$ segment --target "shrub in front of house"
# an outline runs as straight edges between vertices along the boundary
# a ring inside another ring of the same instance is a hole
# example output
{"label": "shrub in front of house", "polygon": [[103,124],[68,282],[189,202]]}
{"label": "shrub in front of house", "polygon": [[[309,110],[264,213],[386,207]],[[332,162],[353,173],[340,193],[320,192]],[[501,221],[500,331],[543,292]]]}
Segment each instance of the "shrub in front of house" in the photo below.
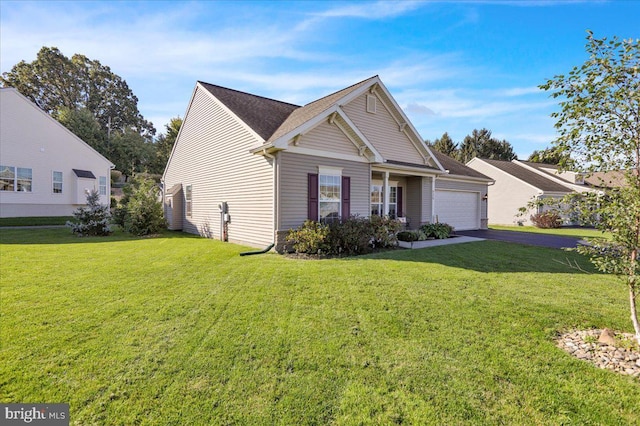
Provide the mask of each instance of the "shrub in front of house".
{"label": "shrub in front of house", "polygon": [[397,233],[401,231],[403,225],[399,220],[380,216],[372,216],[370,219],[372,226],[372,245],[376,248],[385,248],[392,247],[397,245]]}
{"label": "shrub in front of house", "polygon": [[562,220],[559,214],[551,211],[547,211],[533,215],[530,218],[531,221],[536,227],[545,229],[554,228],[560,228],[562,224]]}
{"label": "shrub in front of house", "polygon": [[329,226],[315,221],[306,220],[299,228],[289,230],[286,239],[287,244],[297,253],[318,254],[327,253],[331,247],[328,240],[329,232]]}
{"label": "shrub in front of house", "polygon": [[453,227],[445,223],[430,223],[421,226],[420,231],[425,234],[427,238],[442,239],[449,238],[453,231]]}
{"label": "shrub in front of house", "polygon": [[402,224],[398,220],[374,216],[367,218],[353,216],[345,220],[328,225],[307,220],[300,227],[290,230],[286,237],[287,245],[297,253],[316,254],[349,255],[355,255],[369,252],[375,248],[385,248],[395,246],[397,242],[396,234],[401,228]]}

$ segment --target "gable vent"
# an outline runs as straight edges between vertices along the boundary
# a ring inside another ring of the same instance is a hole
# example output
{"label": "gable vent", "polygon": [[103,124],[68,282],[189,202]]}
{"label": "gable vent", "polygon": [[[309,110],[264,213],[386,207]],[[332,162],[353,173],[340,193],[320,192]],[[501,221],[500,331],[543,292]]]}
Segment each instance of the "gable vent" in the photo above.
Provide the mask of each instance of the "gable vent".
{"label": "gable vent", "polygon": [[367,95],[366,100],[366,109],[368,113],[376,114],[377,102],[377,98],[373,95]]}

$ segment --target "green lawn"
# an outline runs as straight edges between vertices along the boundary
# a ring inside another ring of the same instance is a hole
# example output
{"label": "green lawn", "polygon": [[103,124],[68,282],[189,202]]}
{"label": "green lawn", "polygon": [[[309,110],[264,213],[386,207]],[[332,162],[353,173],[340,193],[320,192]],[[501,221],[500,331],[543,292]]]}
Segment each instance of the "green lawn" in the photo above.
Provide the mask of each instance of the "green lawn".
{"label": "green lawn", "polygon": [[0,402],[70,402],[72,424],[126,425],[189,424],[303,425],[406,424],[640,424],[640,381],[598,369],[556,348],[553,339],[559,330],[605,326],[631,332],[625,288],[606,276],[579,272],[566,266],[568,260],[577,260],[586,269],[589,264],[574,253],[489,241],[416,250],[398,250],[349,259],[297,260],[273,254],[239,257],[245,247],[169,232],[158,238],[135,239],[118,233],[108,238],[76,238],[66,229],[0,230],[1,254]]}
{"label": "green lawn", "polygon": [[533,226],[512,226],[490,225],[490,229],[515,231],[564,236],[578,237],[583,238],[610,238],[610,235],[602,232],[596,229],[590,228],[566,227],[547,229],[538,228]]}

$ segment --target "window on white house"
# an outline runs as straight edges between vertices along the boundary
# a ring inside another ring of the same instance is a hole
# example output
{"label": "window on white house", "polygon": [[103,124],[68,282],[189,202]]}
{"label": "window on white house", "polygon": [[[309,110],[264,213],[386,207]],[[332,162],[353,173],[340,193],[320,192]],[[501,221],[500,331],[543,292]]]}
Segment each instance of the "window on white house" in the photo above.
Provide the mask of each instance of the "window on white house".
{"label": "window on white house", "polygon": [[0,191],[15,191],[15,167],[2,165],[0,167]]}
{"label": "window on white house", "polygon": [[99,194],[102,195],[107,195],[107,178],[104,176],[100,176],[99,179]]}
{"label": "window on white house", "polygon": [[329,175],[319,174],[319,220],[323,223],[329,223],[340,220],[341,212],[341,183],[342,177],[339,175]]}
{"label": "window on white house", "polygon": [[4,166],[0,166],[0,191],[32,192],[32,168],[26,168],[10,166]]}
{"label": "window on white house", "polygon": [[63,191],[63,173],[58,171],[54,171],[53,174],[53,193],[62,193]]}
{"label": "window on white house", "polygon": [[186,216],[191,217],[192,215],[192,185],[186,185],[185,190],[186,212]]}

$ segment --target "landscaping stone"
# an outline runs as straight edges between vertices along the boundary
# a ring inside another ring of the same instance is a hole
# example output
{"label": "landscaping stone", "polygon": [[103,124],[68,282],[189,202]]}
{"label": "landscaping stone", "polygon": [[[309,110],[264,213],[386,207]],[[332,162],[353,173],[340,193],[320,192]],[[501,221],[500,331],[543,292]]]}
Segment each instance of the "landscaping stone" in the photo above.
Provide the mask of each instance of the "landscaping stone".
{"label": "landscaping stone", "polygon": [[557,340],[557,345],[576,358],[590,362],[600,368],[611,370],[618,373],[640,378],[640,351],[632,334],[626,333],[615,333],[609,329],[595,330],[579,330],[560,335]]}

